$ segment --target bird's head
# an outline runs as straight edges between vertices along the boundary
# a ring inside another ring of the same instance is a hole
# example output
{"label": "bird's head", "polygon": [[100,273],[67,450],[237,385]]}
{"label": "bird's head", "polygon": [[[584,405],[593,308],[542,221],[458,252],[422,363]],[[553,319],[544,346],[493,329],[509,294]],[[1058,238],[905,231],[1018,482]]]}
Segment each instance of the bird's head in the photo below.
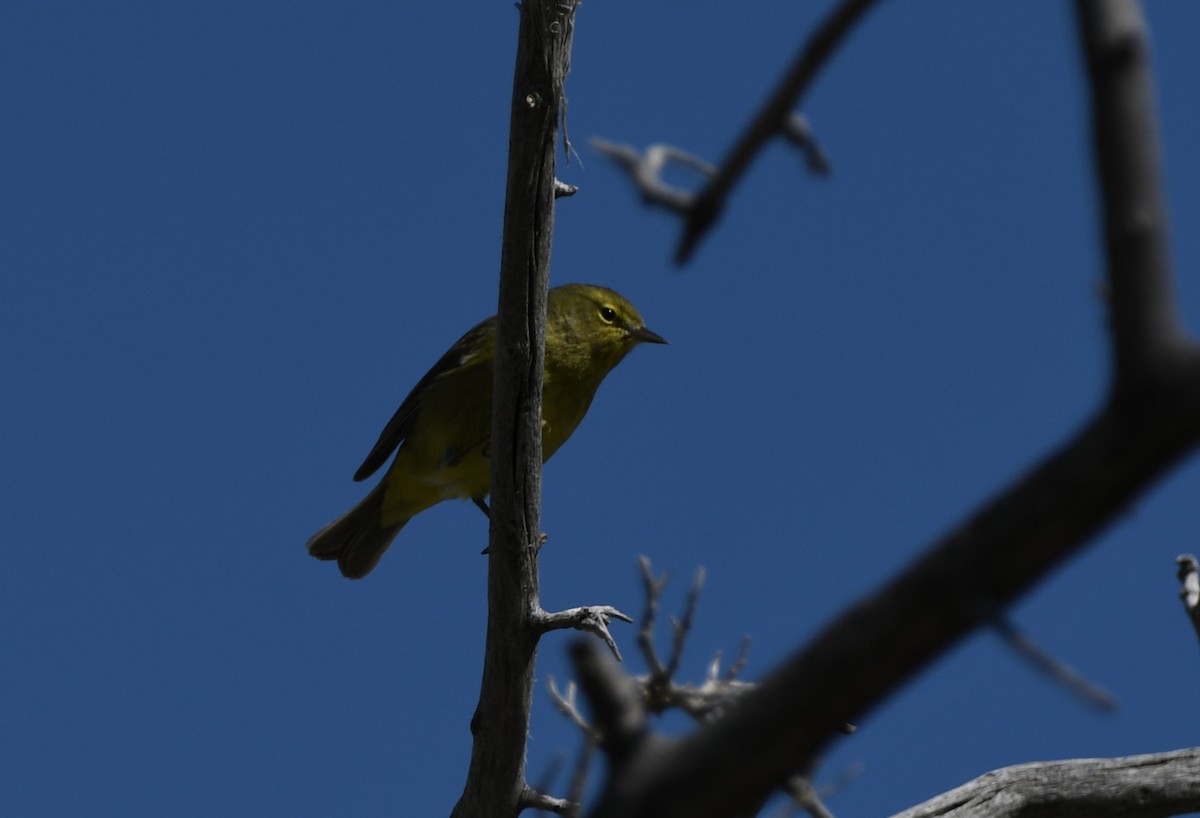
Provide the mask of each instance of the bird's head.
{"label": "bird's head", "polygon": [[548,298],[547,347],[554,347],[560,343],[565,347],[586,347],[590,352],[589,357],[606,372],[618,363],[632,348],[640,343],[666,344],[666,340],[646,327],[644,319],[629,301],[611,289],[590,284],[569,284],[549,290]]}

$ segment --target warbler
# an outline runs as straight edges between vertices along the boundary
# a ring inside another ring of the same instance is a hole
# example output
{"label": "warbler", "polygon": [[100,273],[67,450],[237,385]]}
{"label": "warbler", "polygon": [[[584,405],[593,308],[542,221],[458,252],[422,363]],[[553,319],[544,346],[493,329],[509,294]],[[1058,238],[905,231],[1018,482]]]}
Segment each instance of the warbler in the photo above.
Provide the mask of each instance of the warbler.
{"label": "warbler", "polygon": [[[396,452],[386,476],[360,503],[313,535],[307,543],[307,552],[321,560],[337,560],[342,575],[356,580],[370,573],[403,526],[415,515],[448,498],[470,498],[485,511],[491,471],[489,452],[496,322],[494,315],[475,326],[458,340],[417,383],[390,420],[353,478],[358,482],[372,475]],[[666,344],[665,339],[648,329],[638,311],[621,295],[600,285],[568,284],[548,291],[542,413],[542,455],[546,461],[564,444],[584,417],[602,380],[639,342]]]}

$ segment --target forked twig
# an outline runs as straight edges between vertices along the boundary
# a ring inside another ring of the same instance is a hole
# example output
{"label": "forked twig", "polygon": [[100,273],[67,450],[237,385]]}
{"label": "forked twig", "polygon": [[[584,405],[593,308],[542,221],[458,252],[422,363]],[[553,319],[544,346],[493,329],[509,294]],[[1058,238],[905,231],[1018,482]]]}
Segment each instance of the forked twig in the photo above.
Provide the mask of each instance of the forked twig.
{"label": "forked twig", "polygon": [[584,606],[556,612],[538,611],[534,618],[534,626],[542,633],[552,630],[563,629],[573,629],[591,633],[602,639],[619,661],[623,660],[621,654],[608,628],[609,621],[615,619],[632,624],[633,619],[614,607],[605,605],[598,606]]}

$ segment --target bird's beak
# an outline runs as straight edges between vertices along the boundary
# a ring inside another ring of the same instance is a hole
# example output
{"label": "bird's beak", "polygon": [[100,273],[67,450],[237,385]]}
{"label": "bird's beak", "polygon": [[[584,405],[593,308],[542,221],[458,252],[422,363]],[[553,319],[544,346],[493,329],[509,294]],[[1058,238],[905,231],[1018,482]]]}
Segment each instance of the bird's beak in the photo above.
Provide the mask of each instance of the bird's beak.
{"label": "bird's beak", "polygon": [[662,337],[643,326],[638,328],[631,329],[629,332],[630,336],[641,342],[660,344],[667,344],[668,342]]}

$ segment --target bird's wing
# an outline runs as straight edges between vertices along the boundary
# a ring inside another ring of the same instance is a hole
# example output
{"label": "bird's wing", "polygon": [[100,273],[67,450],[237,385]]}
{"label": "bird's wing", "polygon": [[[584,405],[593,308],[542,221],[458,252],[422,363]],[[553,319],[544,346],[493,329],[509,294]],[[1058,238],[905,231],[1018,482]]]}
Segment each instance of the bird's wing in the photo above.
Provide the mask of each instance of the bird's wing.
{"label": "bird's wing", "polygon": [[379,469],[406,438],[424,400],[437,380],[448,373],[468,367],[483,366],[492,367],[492,356],[480,354],[490,333],[494,337],[494,319],[488,319],[470,330],[452,346],[416,384],[385,426],[374,446],[354,475],[354,480],[359,481],[366,479]]}

